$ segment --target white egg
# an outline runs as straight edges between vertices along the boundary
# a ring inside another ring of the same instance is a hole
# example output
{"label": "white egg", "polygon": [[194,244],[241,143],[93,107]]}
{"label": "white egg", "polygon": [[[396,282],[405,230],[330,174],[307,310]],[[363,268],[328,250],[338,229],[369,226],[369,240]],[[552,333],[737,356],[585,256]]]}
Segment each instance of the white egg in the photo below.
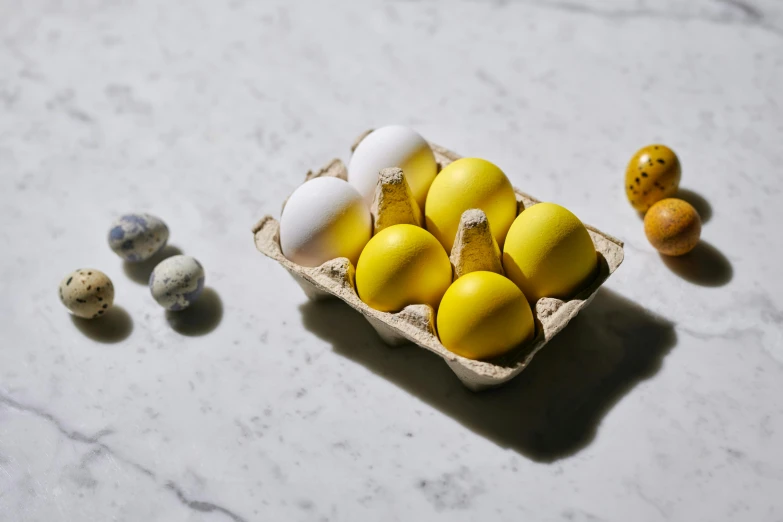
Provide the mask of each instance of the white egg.
{"label": "white egg", "polygon": [[315,267],[329,260],[345,256],[355,265],[362,250],[371,237],[372,220],[369,208],[355,188],[343,180],[332,177],[323,177],[310,180],[298,187],[286,202],[280,221],[280,243],[282,251],[286,258],[302,266]]}
{"label": "white egg", "polygon": [[437,173],[437,164],[433,153],[428,143],[417,133],[411,129],[398,125],[391,125],[377,129],[365,137],[359,144],[352,155],[348,168],[348,180],[361,194],[369,207],[372,203],[380,169],[391,167],[401,168],[416,200],[423,211],[428,190]]}

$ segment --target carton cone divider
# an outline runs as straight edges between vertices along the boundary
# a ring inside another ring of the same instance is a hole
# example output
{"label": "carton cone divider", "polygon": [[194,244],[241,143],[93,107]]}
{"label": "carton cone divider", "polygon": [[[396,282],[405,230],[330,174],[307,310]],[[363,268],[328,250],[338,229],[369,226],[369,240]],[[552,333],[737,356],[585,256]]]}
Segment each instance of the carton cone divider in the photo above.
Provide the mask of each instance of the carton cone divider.
{"label": "carton cone divider", "polygon": [[380,171],[371,210],[374,220],[373,235],[388,227],[399,224],[408,224],[422,227],[422,214],[418,204],[414,198],[401,168],[385,168]]}
{"label": "carton cone divider", "polygon": [[498,245],[492,234],[486,213],[479,209],[469,209],[462,213],[454,245],[451,252],[450,259],[453,267],[455,279],[473,271],[489,271],[504,275],[501,259],[501,253]]}

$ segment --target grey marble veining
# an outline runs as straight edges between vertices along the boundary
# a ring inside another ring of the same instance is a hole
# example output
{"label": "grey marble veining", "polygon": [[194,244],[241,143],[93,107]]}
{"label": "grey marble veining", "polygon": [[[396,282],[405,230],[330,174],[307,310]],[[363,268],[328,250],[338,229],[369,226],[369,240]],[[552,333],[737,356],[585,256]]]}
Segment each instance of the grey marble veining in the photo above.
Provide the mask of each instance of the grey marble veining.
{"label": "grey marble veining", "polygon": [[[783,280],[780,276],[783,175],[783,6],[775,0],[406,2],[175,2],[0,1],[0,361],[0,521],[483,520],[589,521],[726,520],[783,521]],[[390,123],[412,125],[431,141],[495,162],[527,193],[568,206],[582,219],[626,241],[626,260],[594,302],[509,386],[477,396],[464,389],[440,360],[415,347],[387,348],[364,321],[343,304],[308,302],[286,272],[254,250],[249,227],[263,214],[275,213],[306,172],[337,156],[347,159],[351,142],[364,129]],[[704,216],[703,245],[687,259],[665,260],[652,250],[621,189],[625,164],[638,146],[664,141],[681,155],[685,193]],[[208,285],[198,303],[183,316],[159,309],[145,284],[155,262],[126,266],[105,244],[110,222],[127,211],[150,212],[166,220],[172,235],[164,255],[189,254],[203,262]],[[105,270],[116,286],[116,309],[95,325],[71,319],[56,297],[61,276],[81,265]]]}

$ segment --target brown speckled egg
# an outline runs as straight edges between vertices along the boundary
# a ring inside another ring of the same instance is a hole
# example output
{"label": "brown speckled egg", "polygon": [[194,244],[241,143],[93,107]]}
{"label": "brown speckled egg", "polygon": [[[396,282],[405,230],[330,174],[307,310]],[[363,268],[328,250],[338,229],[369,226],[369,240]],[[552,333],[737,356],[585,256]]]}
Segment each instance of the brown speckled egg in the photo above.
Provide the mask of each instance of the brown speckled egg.
{"label": "brown speckled egg", "polygon": [[625,184],[626,194],[633,207],[638,211],[645,212],[655,203],[661,200],[672,196],[677,192],[681,176],[681,168],[679,160],[675,153],[665,145],[654,144],[642,148],[633,155],[626,169]]}
{"label": "brown speckled egg", "polygon": [[645,216],[644,221],[645,234],[650,242],[660,253],[671,256],[678,256],[688,253],[699,243],[701,228],[701,218],[693,206],[682,200],[674,198],[666,198],[652,205]]}
{"label": "brown speckled egg", "polygon": [[59,296],[61,301],[72,314],[79,317],[90,319],[102,316],[106,311],[112,307],[114,298],[114,287],[108,276],[99,270],[88,268],[76,270],[63,279],[59,287]]}

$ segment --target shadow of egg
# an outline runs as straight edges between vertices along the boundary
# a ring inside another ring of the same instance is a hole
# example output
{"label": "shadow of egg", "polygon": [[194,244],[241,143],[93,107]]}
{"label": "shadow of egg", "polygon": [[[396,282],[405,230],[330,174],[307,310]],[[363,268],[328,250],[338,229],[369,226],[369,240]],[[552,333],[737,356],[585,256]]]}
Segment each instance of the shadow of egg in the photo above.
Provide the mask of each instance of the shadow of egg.
{"label": "shadow of egg", "polygon": [[102,317],[91,319],[80,318],[72,315],[71,319],[73,323],[82,334],[89,338],[98,342],[110,344],[119,342],[129,337],[133,329],[133,320],[126,310],[120,306],[114,306],[106,311]]}
{"label": "shadow of egg", "polygon": [[215,330],[222,320],[223,312],[223,303],[218,293],[210,287],[206,287],[196,301],[187,308],[180,311],[166,311],[166,318],[170,326],[177,332],[183,335],[190,336],[198,336],[205,335]]}
{"label": "shadow of egg", "polygon": [[722,286],[730,282],[733,277],[733,268],[727,257],[715,247],[702,239],[693,250],[685,255],[673,257],[661,254],[660,256],[666,266],[678,276],[692,283],[702,286],[713,287]]}
{"label": "shadow of egg", "polygon": [[126,261],[123,264],[123,270],[127,277],[136,283],[144,285],[148,285],[150,275],[156,266],[162,261],[170,257],[183,254],[182,250],[175,246],[167,245],[149,259],[145,261],[134,263]]}

